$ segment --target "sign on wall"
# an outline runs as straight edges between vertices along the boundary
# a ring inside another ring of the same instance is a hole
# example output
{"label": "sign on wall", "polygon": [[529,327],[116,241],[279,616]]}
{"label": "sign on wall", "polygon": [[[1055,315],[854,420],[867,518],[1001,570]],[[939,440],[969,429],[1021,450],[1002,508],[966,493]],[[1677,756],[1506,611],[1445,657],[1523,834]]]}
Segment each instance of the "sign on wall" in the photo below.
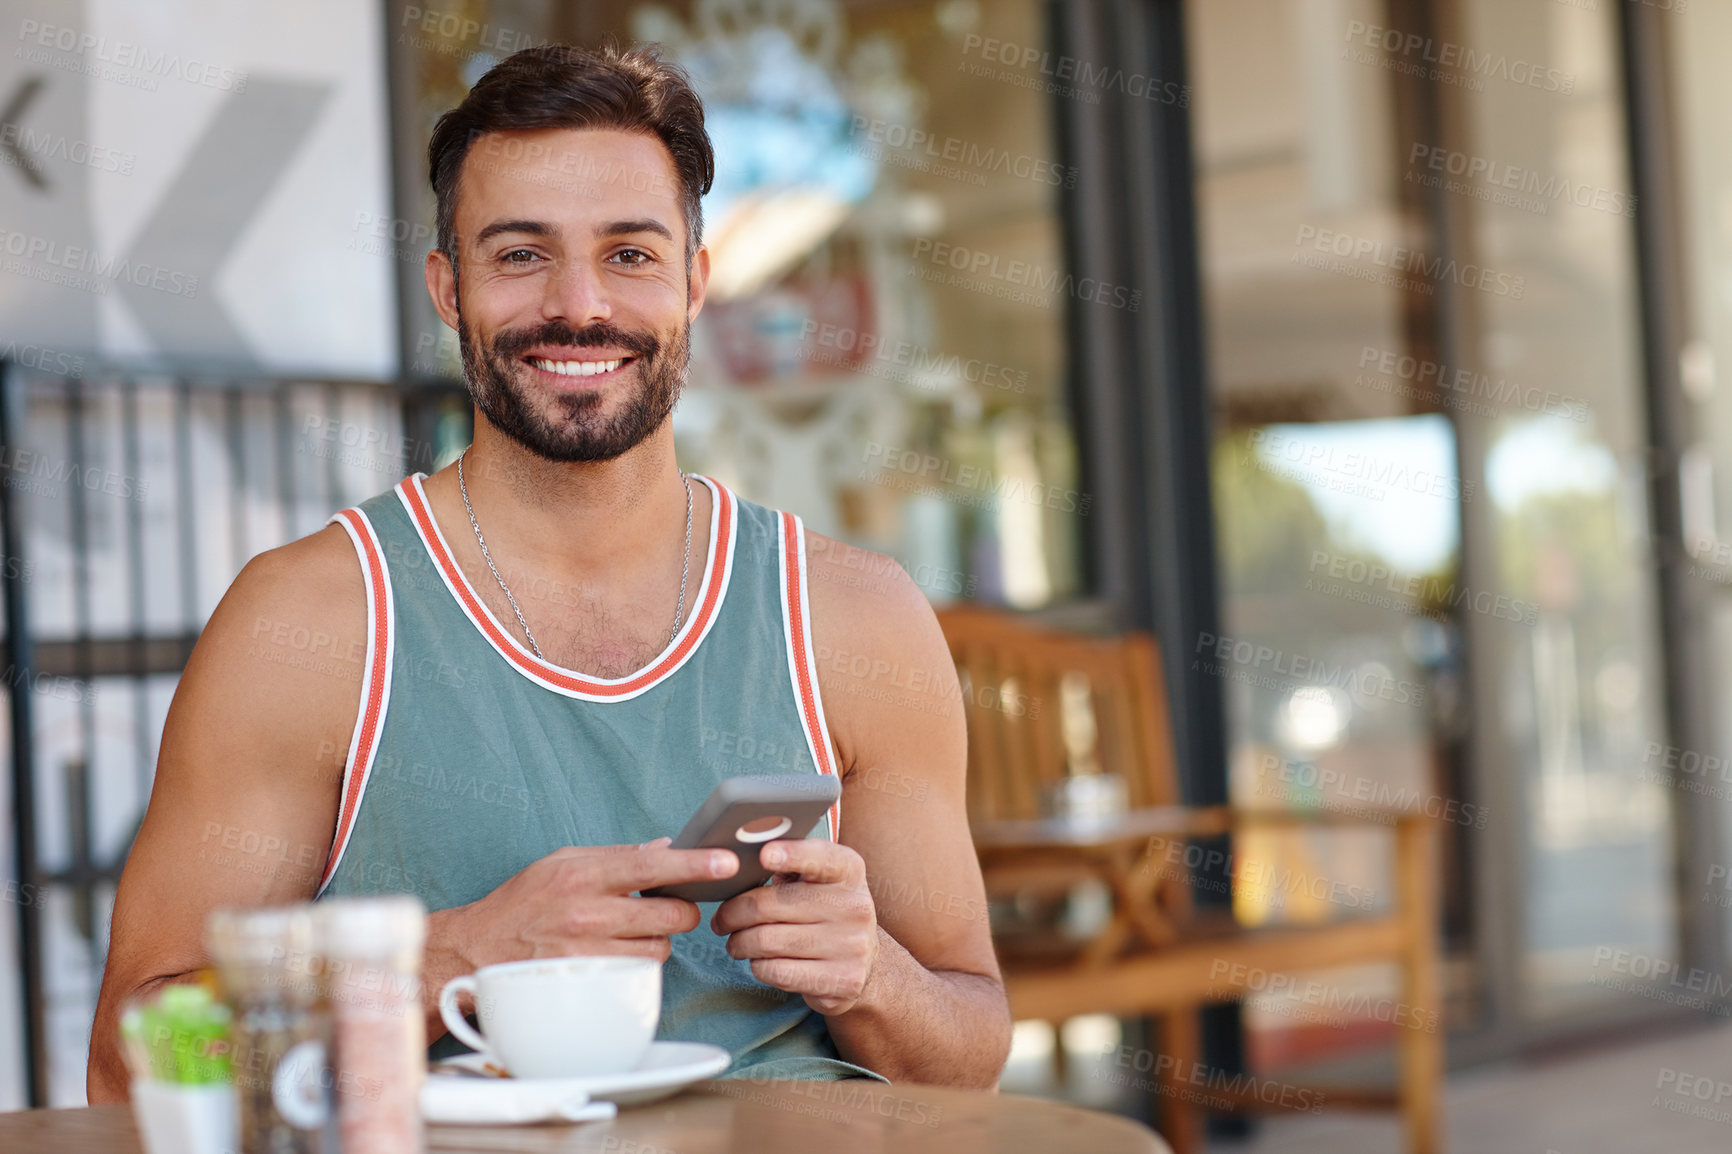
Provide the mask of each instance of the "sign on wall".
{"label": "sign on wall", "polygon": [[388,218],[391,203],[382,33],[378,6],[339,0],[254,5],[210,0],[12,0],[0,20],[0,286],[0,354],[52,370],[78,354],[289,375],[390,378],[397,370],[393,271],[359,223]]}

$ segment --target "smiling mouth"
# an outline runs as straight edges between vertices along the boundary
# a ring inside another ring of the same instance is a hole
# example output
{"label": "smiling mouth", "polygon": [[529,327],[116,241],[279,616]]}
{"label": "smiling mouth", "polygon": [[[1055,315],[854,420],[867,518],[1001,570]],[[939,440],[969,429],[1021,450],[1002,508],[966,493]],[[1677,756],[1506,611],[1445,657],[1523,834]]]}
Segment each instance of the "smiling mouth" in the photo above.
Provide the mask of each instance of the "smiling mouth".
{"label": "smiling mouth", "polygon": [[558,360],[540,357],[524,358],[530,365],[541,370],[569,377],[589,377],[611,372],[636,359],[630,356],[605,360]]}

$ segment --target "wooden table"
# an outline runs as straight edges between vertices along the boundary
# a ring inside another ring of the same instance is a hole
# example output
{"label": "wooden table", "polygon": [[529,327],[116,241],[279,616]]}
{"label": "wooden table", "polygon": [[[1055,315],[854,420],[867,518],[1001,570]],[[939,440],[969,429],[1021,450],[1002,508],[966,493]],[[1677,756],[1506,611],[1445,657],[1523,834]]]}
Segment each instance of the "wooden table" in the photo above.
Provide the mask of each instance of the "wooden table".
{"label": "wooden table", "polygon": [[[1118,1116],[1028,1097],[856,1081],[757,1081],[743,1079],[706,1082],[671,1099],[622,1109],[615,1120],[576,1125],[497,1128],[430,1126],[428,1151],[533,1154],[955,1154],[1168,1154],[1168,1148],[1147,1128]],[[127,1106],[0,1113],[0,1150],[8,1154],[140,1154],[141,1148]]]}

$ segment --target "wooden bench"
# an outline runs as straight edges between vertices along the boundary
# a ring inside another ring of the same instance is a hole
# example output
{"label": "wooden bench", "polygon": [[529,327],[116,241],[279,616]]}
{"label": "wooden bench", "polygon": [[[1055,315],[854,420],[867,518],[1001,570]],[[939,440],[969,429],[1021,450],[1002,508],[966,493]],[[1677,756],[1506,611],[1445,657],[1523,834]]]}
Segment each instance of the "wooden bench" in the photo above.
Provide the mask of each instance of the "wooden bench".
{"label": "wooden bench", "polygon": [[[1100,931],[1080,944],[1054,932],[1015,935],[994,931],[1014,1017],[1054,1023],[1085,1013],[1158,1017],[1157,1044],[1169,1061],[1151,1067],[1163,1133],[1177,1154],[1201,1149],[1201,1115],[1187,1100],[1200,1094],[1252,1111],[1284,1108],[1252,1092],[1234,1093],[1213,1079],[1203,1088],[1188,1080],[1201,1062],[1196,1010],[1205,1003],[1241,1000],[1249,990],[1222,982],[1222,974],[1283,973],[1370,962],[1394,962],[1400,970],[1402,1014],[1395,1015],[1400,1071],[1396,1089],[1326,1090],[1325,1106],[1399,1108],[1411,1154],[1441,1151],[1439,1104],[1444,1039],[1439,980],[1435,821],[1420,815],[1273,811],[1180,805],[1164,682],[1155,642],[1145,634],[1101,638],[1050,631],[1010,614],[971,606],[938,613],[961,679],[968,736],[969,821],[990,897],[1033,902],[1060,897],[1088,878],[1111,895]],[[1195,908],[1185,846],[1252,825],[1387,827],[1395,837],[1394,905],[1389,911],[1320,924],[1246,928],[1222,908]],[[1049,792],[1065,778],[1106,772],[1123,777],[1128,806],[1121,814],[1087,821],[1050,817]],[[1316,1100],[1289,1094],[1285,1109]]]}

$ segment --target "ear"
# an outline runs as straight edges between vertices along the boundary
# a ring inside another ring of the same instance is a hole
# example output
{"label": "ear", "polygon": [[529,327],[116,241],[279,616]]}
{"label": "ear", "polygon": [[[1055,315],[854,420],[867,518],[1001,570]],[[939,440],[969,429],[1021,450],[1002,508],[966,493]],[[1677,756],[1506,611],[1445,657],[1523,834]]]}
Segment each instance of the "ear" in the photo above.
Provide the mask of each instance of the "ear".
{"label": "ear", "polygon": [[701,310],[706,298],[707,283],[710,272],[710,255],[707,247],[701,245],[694,255],[688,277],[688,322],[694,321]]}
{"label": "ear", "polygon": [[454,330],[458,327],[457,288],[457,278],[455,269],[446,253],[439,249],[433,249],[427,255],[424,268],[424,278],[429,295],[436,310],[444,323]]}

